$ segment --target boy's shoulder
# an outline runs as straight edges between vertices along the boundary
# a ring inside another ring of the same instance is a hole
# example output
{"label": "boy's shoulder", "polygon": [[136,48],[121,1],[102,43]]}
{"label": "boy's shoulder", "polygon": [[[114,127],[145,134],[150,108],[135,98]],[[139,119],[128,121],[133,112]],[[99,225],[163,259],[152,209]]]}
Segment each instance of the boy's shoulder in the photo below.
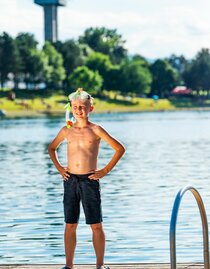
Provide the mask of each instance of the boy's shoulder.
{"label": "boy's shoulder", "polygon": [[94,130],[100,130],[104,128],[100,125],[93,122],[90,122],[90,127]]}
{"label": "boy's shoulder", "polygon": [[59,130],[65,132],[68,130],[68,129],[66,125],[64,126]]}
{"label": "boy's shoulder", "polygon": [[105,132],[105,129],[100,125],[92,122],[90,123],[91,125],[90,126],[94,133],[100,136],[101,133]]}
{"label": "boy's shoulder", "polygon": [[64,126],[60,129],[59,134],[67,135],[66,134],[68,129],[67,126]]}

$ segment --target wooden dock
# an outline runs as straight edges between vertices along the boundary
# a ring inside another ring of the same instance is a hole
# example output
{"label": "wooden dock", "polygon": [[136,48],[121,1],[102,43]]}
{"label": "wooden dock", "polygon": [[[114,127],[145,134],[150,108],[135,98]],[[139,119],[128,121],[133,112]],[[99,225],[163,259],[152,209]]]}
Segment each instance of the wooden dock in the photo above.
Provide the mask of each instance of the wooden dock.
{"label": "wooden dock", "polygon": [[[108,264],[106,265],[110,267],[110,269],[170,269],[170,264],[168,263],[133,263],[129,264],[125,263],[127,264]],[[0,263],[0,269],[59,269],[63,267],[63,265],[43,264],[24,265],[18,264],[2,265]],[[177,269],[203,269],[204,267],[202,263],[181,263],[177,264]],[[76,265],[75,264],[74,269],[94,269],[95,265],[94,264],[90,264],[86,265],[82,264],[84,265]]]}

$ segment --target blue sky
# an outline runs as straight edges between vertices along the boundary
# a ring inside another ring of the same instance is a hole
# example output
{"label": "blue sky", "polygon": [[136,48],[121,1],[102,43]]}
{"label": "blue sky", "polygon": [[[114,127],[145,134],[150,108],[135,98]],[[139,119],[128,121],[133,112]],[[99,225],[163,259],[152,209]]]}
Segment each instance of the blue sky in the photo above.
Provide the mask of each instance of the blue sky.
{"label": "blue sky", "polygon": [[[160,58],[169,56],[173,53],[180,55],[182,54],[191,59],[202,48],[210,47],[210,0],[204,0],[132,0],[128,1],[124,0],[67,0],[68,4],[67,7],[61,7],[58,12],[59,22],[59,39],[64,40],[73,38],[76,39],[89,27],[104,26],[111,29],[117,29],[118,33],[122,35],[126,43],[125,45],[131,55],[137,53],[149,58]],[[0,32],[6,31],[14,37],[20,32],[29,32],[33,33],[38,41],[43,45],[43,12],[41,7],[33,3],[33,0],[0,0]]]}

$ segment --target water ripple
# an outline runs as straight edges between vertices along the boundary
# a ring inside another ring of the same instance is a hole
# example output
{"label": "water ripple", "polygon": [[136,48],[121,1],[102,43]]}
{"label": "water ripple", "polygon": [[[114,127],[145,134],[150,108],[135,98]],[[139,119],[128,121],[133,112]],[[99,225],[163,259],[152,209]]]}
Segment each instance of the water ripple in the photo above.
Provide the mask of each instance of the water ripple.
{"label": "water ripple", "polygon": [[[107,240],[107,247],[106,258],[107,262],[169,262],[169,246],[168,233],[171,210],[175,196],[179,189],[187,184],[194,185],[200,192],[206,205],[207,215],[210,211],[210,193],[209,188],[210,168],[209,164],[210,156],[208,149],[210,145],[210,112],[167,112],[162,113],[128,113],[93,115],[93,121],[100,123],[112,134],[124,143],[127,150],[125,155],[113,171],[105,178],[101,180],[104,222]],[[37,119],[1,120],[0,131],[0,160],[1,164],[0,185],[0,257],[2,263],[60,263],[64,263],[63,234],[63,182],[49,159],[47,151],[48,144],[63,125],[63,118],[44,118]],[[202,261],[202,238],[201,223],[197,207],[192,195],[187,193],[180,208],[177,231],[178,253],[178,260],[193,262]],[[95,257],[91,241],[91,232],[89,227],[85,224],[84,215],[82,212],[78,229],[78,245],[76,251],[76,263],[94,263]],[[114,152],[102,141],[99,157],[99,167],[105,165]],[[61,163],[66,163],[66,143],[59,147],[58,152]]]}

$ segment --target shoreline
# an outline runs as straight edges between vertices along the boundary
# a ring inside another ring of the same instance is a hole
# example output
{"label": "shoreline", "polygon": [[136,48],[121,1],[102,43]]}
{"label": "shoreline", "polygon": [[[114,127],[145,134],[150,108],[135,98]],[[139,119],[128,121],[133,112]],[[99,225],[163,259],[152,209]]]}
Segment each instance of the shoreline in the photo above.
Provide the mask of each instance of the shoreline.
{"label": "shoreline", "polygon": [[[191,102],[180,102],[176,104],[172,103],[169,99],[160,99],[157,101],[150,98],[142,98],[136,97],[131,100],[122,99],[119,95],[118,98],[99,99],[97,98],[94,99],[94,107],[93,114],[116,113],[136,113],[159,112],[188,111],[210,111],[210,103],[202,104],[198,105]],[[53,117],[60,117],[65,116],[65,111],[66,97],[62,95],[52,95],[51,97],[43,98],[26,99],[22,99],[8,100],[8,98],[0,98],[0,118],[20,118]]]}
{"label": "shoreline", "polygon": [[[38,111],[32,110],[21,110],[23,111],[18,110],[8,111],[4,110],[0,110],[1,111],[6,114],[4,115],[0,115],[0,119],[4,119],[25,118],[32,118],[53,117],[64,117],[65,115],[65,111],[47,110]],[[112,109],[106,110],[94,110],[93,114],[107,114],[128,113],[146,113],[167,112],[177,112],[188,111],[201,112],[210,111],[210,107],[190,107],[192,108],[187,107],[183,108],[163,109],[140,109],[142,110],[136,109],[127,109],[127,107],[124,109],[119,109],[110,110]]]}

